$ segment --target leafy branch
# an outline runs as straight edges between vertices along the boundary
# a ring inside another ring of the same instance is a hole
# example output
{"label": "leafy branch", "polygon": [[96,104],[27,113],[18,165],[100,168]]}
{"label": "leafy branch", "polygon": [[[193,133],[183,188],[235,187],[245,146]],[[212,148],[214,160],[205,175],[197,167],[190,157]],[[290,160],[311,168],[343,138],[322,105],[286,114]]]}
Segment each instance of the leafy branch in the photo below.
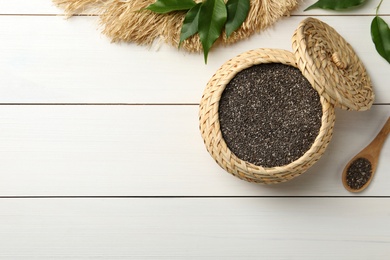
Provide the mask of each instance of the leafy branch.
{"label": "leafy branch", "polygon": [[371,35],[376,48],[377,52],[390,63],[390,31],[389,27],[385,21],[380,17],[378,16],[378,12],[383,0],[381,0],[377,8],[376,9],[376,15],[371,24]]}
{"label": "leafy branch", "polygon": [[179,46],[188,38],[198,33],[203,49],[206,64],[209,51],[214,43],[222,34],[223,30],[225,30],[226,37],[230,37],[232,33],[240,27],[247,17],[250,6],[250,0],[228,0],[225,4],[225,0],[207,0],[197,3],[193,0],[159,0],[145,8],[145,9],[161,14],[177,11],[187,11],[183,23],[181,30]]}
{"label": "leafy branch", "polygon": [[[390,63],[390,32],[389,25],[378,15],[379,9],[383,1],[381,0],[376,9],[376,14],[371,24],[371,37],[377,51],[380,55]],[[305,9],[305,11],[317,8],[335,10],[342,10],[360,6],[368,0],[320,0]]]}

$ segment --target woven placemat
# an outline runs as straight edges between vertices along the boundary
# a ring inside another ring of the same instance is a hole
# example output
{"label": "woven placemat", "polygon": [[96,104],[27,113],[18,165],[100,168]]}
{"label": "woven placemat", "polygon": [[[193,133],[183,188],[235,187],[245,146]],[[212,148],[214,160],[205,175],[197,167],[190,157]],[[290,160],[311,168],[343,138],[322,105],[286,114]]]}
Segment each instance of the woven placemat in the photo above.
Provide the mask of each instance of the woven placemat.
{"label": "woven placemat", "polygon": [[[179,43],[181,27],[186,12],[177,12],[166,14],[157,14],[147,10],[139,11],[157,0],[52,0],[55,4],[64,9],[67,14],[70,15],[86,12],[99,15],[103,33],[112,39],[113,42],[133,42],[142,45],[150,45],[156,41],[162,41],[177,47]],[[246,38],[270,26],[283,16],[287,16],[298,6],[299,0],[251,0],[251,7],[246,20],[241,27],[237,30],[227,39],[221,36],[216,44],[230,44]],[[184,41],[181,48],[191,52],[199,52],[203,49],[197,34]]]}
{"label": "woven placemat", "polygon": [[239,158],[230,150],[222,136],[219,119],[219,103],[222,94],[226,86],[237,73],[245,69],[258,64],[267,63],[280,63],[296,67],[295,57],[292,53],[284,50],[272,49],[259,49],[246,52],[226,62],[214,75],[207,84],[200,103],[199,117],[201,134],[207,150],[219,165],[228,172],[237,177],[247,181],[267,184],[284,182],[300,175],[315,163],[321,156],[324,152],[332,136],[335,118],[334,106],[332,105],[322,97],[320,98],[323,114],[321,120],[321,127],[319,133],[310,149],[301,157],[297,160],[287,165],[278,167],[266,168],[244,161]]}

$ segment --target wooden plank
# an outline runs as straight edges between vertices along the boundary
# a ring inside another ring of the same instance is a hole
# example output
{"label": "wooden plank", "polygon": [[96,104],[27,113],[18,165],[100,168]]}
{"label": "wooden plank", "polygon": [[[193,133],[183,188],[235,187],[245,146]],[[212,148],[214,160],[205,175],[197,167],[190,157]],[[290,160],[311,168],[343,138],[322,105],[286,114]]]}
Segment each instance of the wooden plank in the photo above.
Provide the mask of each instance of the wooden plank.
{"label": "wooden plank", "polygon": [[[53,5],[51,0],[0,0],[0,14],[63,14],[62,10]],[[375,14],[375,9],[379,2],[380,1],[368,1],[364,6],[354,9],[341,12],[325,11],[317,9],[318,10],[312,10],[308,12],[303,12],[303,10],[318,0],[308,0],[302,2],[297,10],[292,15],[357,15],[371,15]],[[390,3],[387,1],[383,1],[381,9],[381,14],[390,14]]]}
{"label": "wooden plank", "polygon": [[390,199],[296,199],[292,198],[278,199],[161,199],[20,199],[14,200],[0,199],[0,258],[11,259],[54,259],[61,258],[138,259],[309,259],[385,259],[390,255],[390,231],[389,227]]}
{"label": "wooden plank", "polygon": [[[210,53],[209,62],[206,66],[203,60],[203,55],[189,54],[163,44],[159,49],[155,46],[151,49],[130,44],[113,44],[96,30],[97,24],[97,17],[75,17],[67,21],[62,17],[40,16],[0,16],[0,48],[2,52],[0,60],[0,103],[198,103],[207,82],[223,62],[245,51],[262,47],[278,48],[291,50],[291,36],[303,17],[293,17],[283,20],[271,29],[246,41],[224,48],[217,48]],[[390,103],[390,90],[386,84],[390,81],[389,64],[376,53],[369,32],[370,17],[350,17],[350,23],[345,23],[345,17],[319,17],[324,21],[335,27],[352,45],[366,66],[374,84],[378,103]]]}
{"label": "wooden plank", "polygon": [[0,0],[0,14],[14,14],[18,15],[23,14],[60,14],[62,11],[52,4],[51,0],[10,0],[12,1],[6,0]]}
{"label": "wooden plank", "polygon": [[287,183],[269,186],[247,183],[232,176],[220,168],[206,151],[198,129],[198,106],[23,106],[8,106],[2,105],[0,111],[0,196],[356,196],[390,196],[390,173],[390,147],[390,142],[385,143],[376,175],[371,185],[365,192],[358,194],[351,194],[343,189],[341,182],[341,173],[345,165],[355,154],[369,143],[390,115],[388,105],[376,105],[368,112],[352,112],[337,110],[337,117],[333,139],[321,160],[306,173]]}

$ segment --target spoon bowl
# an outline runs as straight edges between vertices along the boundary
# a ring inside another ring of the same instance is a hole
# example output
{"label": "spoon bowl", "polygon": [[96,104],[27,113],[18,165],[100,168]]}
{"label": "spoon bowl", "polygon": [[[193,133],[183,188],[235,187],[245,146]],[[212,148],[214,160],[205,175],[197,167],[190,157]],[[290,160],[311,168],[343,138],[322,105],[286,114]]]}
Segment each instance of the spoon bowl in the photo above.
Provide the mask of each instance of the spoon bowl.
{"label": "spoon bowl", "polygon": [[[374,176],[375,172],[377,168],[378,160],[381,150],[385,141],[387,137],[390,132],[390,116],[387,121],[381,130],[368,146],[367,146],[351,159],[347,164],[343,171],[342,176],[342,182],[346,190],[353,192],[360,192],[367,188]],[[347,176],[348,170],[353,163],[360,158],[367,159],[371,164],[371,175],[368,180],[368,181],[363,184],[360,188],[356,189],[349,186],[347,180]]]}

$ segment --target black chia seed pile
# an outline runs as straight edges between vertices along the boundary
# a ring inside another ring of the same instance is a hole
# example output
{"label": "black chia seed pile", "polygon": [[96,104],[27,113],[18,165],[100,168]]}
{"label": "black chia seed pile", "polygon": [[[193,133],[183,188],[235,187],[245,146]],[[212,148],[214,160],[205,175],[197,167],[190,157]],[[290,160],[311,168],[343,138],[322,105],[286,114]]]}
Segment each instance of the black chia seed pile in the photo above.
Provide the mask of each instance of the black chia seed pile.
{"label": "black chia seed pile", "polygon": [[354,160],[348,168],[347,170],[346,177],[347,184],[350,188],[355,189],[359,189],[365,185],[368,181],[370,178],[372,174],[372,167],[371,163],[368,159],[364,158],[359,158],[355,160]]}
{"label": "black chia seed pile", "polygon": [[221,97],[219,107],[219,118],[222,135],[230,150],[240,159],[259,166],[268,167],[283,166],[295,161],[308,151],[318,135],[321,126],[322,108],[319,95],[297,68],[278,63],[256,65],[237,73],[227,85]]}

